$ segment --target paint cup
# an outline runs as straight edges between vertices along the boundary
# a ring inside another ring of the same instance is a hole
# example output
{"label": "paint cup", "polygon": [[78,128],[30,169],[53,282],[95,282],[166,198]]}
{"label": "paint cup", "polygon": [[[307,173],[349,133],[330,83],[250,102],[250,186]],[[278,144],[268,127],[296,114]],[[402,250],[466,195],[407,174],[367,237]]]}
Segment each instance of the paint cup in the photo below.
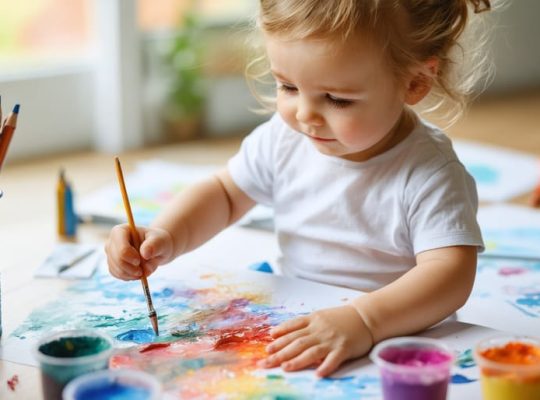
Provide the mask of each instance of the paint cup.
{"label": "paint cup", "polygon": [[34,351],[36,357],[40,364],[42,380],[43,397],[47,400],[57,400],[61,398],[63,388],[69,381],[81,375],[91,372],[106,369],[113,350],[113,340],[105,334],[93,330],[82,329],[80,330],[71,330],[53,333],[39,340]]}
{"label": "paint cup", "polygon": [[83,375],[71,381],[65,388],[63,392],[63,400],[91,400],[95,399],[106,400],[156,400],[160,398],[161,394],[161,384],[156,378],[147,373],[135,370],[125,369],[118,369],[114,370],[99,371]]}
{"label": "paint cup", "polygon": [[508,335],[486,339],[478,343],[475,349],[474,357],[480,369],[480,378],[484,400],[540,400],[540,338]]}
{"label": "paint cup", "polygon": [[369,356],[373,362],[379,366],[382,378],[383,400],[446,400],[450,371],[454,358],[453,353],[447,345],[436,339],[417,337],[401,337],[386,340],[376,345]]}

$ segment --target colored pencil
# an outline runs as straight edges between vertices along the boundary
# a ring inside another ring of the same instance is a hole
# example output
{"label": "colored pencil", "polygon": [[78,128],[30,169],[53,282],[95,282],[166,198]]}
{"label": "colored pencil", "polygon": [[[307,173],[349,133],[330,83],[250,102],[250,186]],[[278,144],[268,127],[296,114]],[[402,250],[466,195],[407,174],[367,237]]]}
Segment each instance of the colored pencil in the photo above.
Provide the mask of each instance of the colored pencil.
{"label": "colored pencil", "polygon": [[4,124],[3,123],[0,139],[0,169],[1,169],[6,156],[9,145],[12,138],[17,125],[17,121],[20,105],[16,104],[13,110],[7,118]]}
{"label": "colored pencil", "polygon": [[[116,172],[125,210],[130,230],[132,241],[135,248],[136,248],[138,252],[141,244],[140,240],[133,217],[128,195],[125,184],[122,170],[119,158],[115,157]],[[141,281],[146,299],[149,314],[148,314],[154,331],[156,335],[159,335],[158,323],[156,311],[154,309],[147,279],[141,264],[142,276]]]}

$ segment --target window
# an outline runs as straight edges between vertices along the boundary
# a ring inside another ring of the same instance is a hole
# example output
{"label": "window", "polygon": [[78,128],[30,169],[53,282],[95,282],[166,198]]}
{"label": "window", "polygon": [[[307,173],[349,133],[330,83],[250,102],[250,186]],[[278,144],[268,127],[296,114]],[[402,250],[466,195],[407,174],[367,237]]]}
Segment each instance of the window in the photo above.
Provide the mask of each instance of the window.
{"label": "window", "polygon": [[146,32],[171,29],[178,26],[183,14],[192,9],[202,16],[210,22],[221,23],[233,22],[246,19],[254,10],[257,5],[256,0],[139,0],[138,5],[138,11],[139,25],[142,30]]}
{"label": "window", "polygon": [[46,66],[54,66],[59,64],[72,63],[88,56],[93,36],[92,32],[93,18],[92,0],[35,0],[31,1],[0,1],[0,13],[2,20],[0,27],[0,63],[2,72],[12,72]]}

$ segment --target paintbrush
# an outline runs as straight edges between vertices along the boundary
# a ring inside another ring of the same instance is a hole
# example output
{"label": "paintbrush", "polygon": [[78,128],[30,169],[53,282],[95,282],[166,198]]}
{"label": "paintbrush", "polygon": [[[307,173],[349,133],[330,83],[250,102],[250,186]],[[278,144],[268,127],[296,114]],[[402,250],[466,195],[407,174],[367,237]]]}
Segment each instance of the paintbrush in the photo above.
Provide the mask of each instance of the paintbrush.
{"label": "paintbrush", "polygon": [[[140,244],[141,246],[140,238],[135,225],[129,200],[125,184],[122,170],[119,158],[115,157],[116,172],[125,210],[127,217],[133,245],[139,252]],[[148,314],[154,331],[156,335],[159,335],[158,323],[156,311],[154,309],[146,275],[141,263],[141,270],[142,272],[141,281],[146,299],[149,314]]]}

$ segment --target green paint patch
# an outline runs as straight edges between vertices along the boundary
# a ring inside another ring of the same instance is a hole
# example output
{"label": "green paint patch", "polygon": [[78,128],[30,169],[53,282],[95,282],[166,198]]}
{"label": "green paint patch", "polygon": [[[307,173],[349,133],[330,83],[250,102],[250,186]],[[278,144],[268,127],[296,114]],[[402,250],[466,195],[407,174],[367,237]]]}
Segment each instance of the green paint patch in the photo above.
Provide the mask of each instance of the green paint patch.
{"label": "green paint patch", "polygon": [[266,376],[267,381],[268,380],[283,380],[284,378],[284,376],[277,374],[270,374]]}
{"label": "green paint patch", "polygon": [[204,335],[204,332],[199,331],[201,330],[190,328],[186,328],[188,329],[176,329],[171,332],[171,336],[188,341],[192,342],[196,340]]}

